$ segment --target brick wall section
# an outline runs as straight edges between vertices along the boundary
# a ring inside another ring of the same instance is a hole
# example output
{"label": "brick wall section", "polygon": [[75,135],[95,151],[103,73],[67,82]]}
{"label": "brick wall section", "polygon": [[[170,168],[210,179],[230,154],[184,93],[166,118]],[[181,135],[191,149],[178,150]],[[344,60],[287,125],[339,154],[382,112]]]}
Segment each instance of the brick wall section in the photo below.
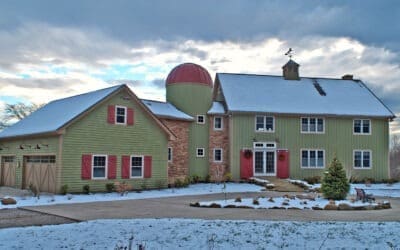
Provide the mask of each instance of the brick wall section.
{"label": "brick wall section", "polygon": [[[209,160],[210,164],[209,173],[212,181],[221,181],[221,179],[225,173],[230,171],[229,164],[229,121],[227,116],[221,116],[223,121],[223,130],[214,130],[214,116],[210,114],[209,119],[210,123],[209,136]],[[222,162],[214,162],[214,158],[213,149],[215,148],[222,148],[223,154],[223,158]],[[220,172],[220,174],[217,173]]]}
{"label": "brick wall section", "polygon": [[178,120],[164,119],[160,120],[173,132],[176,137],[174,141],[168,141],[168,147],[172,147],[172,161],[168,163],[168,183],[170,184],[174,183],[177,178],[182,179],[182,180],[189,175],[189,128],[190,122],[186,121]]}

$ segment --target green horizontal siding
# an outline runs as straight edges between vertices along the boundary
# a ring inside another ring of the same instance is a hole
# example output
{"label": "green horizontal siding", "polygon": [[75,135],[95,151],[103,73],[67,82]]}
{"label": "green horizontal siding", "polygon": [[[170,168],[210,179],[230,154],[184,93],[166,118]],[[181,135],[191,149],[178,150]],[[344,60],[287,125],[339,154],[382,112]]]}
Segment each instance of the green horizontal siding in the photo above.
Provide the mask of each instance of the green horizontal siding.
{"label": "green horizontal siding", "polygon": [[[202,177],[206,177],[209,171],[209,154],[208,150],[209,146],[209,123],[207,113],[211,106],[212,102],[212,88],[208,86],[190,83],[186,84],[182,83],[177,84],[167,85],[166,93],[167,97],[167,101],[173,104],[182,111],[192,116],[196,119],[196,115],[204,115],[205,119],[205,124],[197,124],[197,121],[192,122],[189,128],[189,175],[198,175]],[[204,148],[205,153],[204,157],[196,157],[196,148]]]}
{"label": "green horizontal siding", "polygon": [[[108,101],[100,105],[81,120],[75,123],[67,129],[66,135],[64,136],[63,151],[62,183],[67,184],[71,192],[81,192],[83,185],[89,184],[92,191],[104,191],[105,184],[117,181],[121,182],[124,181],[132,184],[135,189],[140,189],[144,185],[148,188],[157,188],[162,183],[164,187],[167,183],[167,136],[156,123],[153,119],[140,108],[137,103],[123,98],[128,93],[119,93]],[[84,154],[96,154],[117,155],[117,180],[81,180],[81,156]],[[147,155],[152,156],[152,177],[148,179],[121,179],[121,155]],[[134,112],[134,126],[115,125],[107,123],[107,111],[108,105],[119,105],[133,108]]]}
{"label": "green horizontal siding", "polygon": [[[385,119],[372,119],[372,135],[353,135],[353,118],[345,118],[331,117],[325,118],[325,134],[302,134],[300,131],[300,117],[279,116],[275,116],[275,133],[255,132],[255,115],[239,114],[232,115],[232,123],[233,128],[232,137],[232,152],[231,157],[232,173],[235,178],[239,178],[240,174],[239,157],[239,152],[241,148],[253,148],[253,140],[260,141],[272,141],[277,142],[277,148],[286,149],[290,150],[290,174],[291,178],[301,178],[318,175],[321,176],[335,155],[336,155],[345,167],[348,176],[355,176],[359,178],[369,177],[378,180],[388,178],[388,142],[389,138],[388,133],[388,121]],[[301,149],[325,149],[325,169],[307,169],[301,168],[301,157],[300,153]],[[357,170],[353,168],[353,149],[368,149],[372,151],[372,169],[368,169]]]}
{"label": "green horizontal siding", "polygon": [[[10,155],[15,156],[15,164],[17,164],[16,173],[16,188],[22,188],[23,172],[23,157],[31,155],[55,155],[57,161],[59,157],[58,153],[59,143],[58,137],[54,136],[52,137],[47,137],[26,139],[0,140],[0,145],[2,146],[3,150],[0,151],[0,156]],[[36,148],[36,144],[46,145],[48,146],[43,146],[39,149]],[[20,149],[20,145],[24,145],[24,149]],[[56,169],[59,171],[59,168]]]}

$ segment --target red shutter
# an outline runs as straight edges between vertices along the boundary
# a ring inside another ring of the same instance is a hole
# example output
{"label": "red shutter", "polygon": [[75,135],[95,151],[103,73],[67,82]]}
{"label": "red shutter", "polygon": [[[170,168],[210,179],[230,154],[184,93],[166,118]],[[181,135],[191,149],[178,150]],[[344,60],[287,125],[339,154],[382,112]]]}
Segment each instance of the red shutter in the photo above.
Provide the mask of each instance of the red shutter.
{"label": "red shutter", "polygon": [[115,155],[112,155],[108,156],[108,179],[115,179],[116,177],[116,173],[117,157]]}
{"label": "red shutter", "polygon": [[108,108],[107,122],[111,124],[114,124],[115,122],[115,106],[113,105],[109,105]]}
{"label": "red shutter", "polygon": [[130,156],[124,156],[126,155],[122,156],[121,174],[121,177],[124,179],[128,179],[130,178],[129,174],[130,176],[130,170],[129,172],[130,166]]}
{"label": "red shutter", "polygon": [[134,123],[134,110],[131,108],[127,108],[127,125],[128,125],[132,126]]}
{"label": "red shutter", "polygon": [[152,157],[150,156],[144,156],[144,178],[151,178],[152,172]]}
{"label": "red shutter", "polygon": [[[241,150],[240,153],[240,175],[241,179],[247,179],[251,177],[253,177],[253,152],[245,150]],[[247,153],[244,152],[248,151],[247,152]]]}
{"label": "red shutter", "polygon": [[81,178],[84,179],[91,179],[92,160],[92,155],[82,155],[82,159],[81,174]]}

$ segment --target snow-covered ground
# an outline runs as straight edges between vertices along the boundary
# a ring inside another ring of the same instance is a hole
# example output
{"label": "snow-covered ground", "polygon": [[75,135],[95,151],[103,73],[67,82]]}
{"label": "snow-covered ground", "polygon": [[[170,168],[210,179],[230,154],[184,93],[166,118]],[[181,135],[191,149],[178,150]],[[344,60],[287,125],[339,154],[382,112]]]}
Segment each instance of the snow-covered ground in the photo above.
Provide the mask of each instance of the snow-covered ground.
{"label": "snow-covered ground", "polygon": [[0,249],[113,249],[117,246],[128,246],[129,238],[133,237],[132,244],[136,250],[138,244],[143,244],[147,250],[152,249],[284,249],[399,249],[400,222],[287,222],[215,220],[211,221],[195,219],[133,219],[128,220],[98,220],[73,224],[50,226],[0,229]]}
{"label": "snow-covered ground", "polygon": [[0,209],[21,207],[26,206],[32,206],[47,205],[80,203],[91,202],[104,201],[127,200],[139,199],[156,198],[189,195],[211,194],[227,192],[227,193],[242,192],[260,192],[263,188],[254,184],[238,183],[227,183],[224,190],[224,184],[213,184],[195,184],[185,188],[176,188],[157,190],[144,191],[139,193],[137,192],[130,192],[123,196],[117,193],[100,193],[85,195],[85,194],[51,195],[41,195],[39,199],[31,196],[19,197],[12,197],[17,201],[17,205],[2,205],[0,202]]}

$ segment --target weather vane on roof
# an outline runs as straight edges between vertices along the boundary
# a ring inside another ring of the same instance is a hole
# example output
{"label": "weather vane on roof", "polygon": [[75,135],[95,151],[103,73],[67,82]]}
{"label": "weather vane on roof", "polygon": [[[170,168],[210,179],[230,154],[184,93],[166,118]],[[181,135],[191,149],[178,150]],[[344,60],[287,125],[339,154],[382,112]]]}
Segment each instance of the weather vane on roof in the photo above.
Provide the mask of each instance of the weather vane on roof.
{"label": "weather vane on roof", "polygon": [[293,55],[293,51],[292,48],[288,48],[290,49],[284,54],[287,56],[291,59]]}

